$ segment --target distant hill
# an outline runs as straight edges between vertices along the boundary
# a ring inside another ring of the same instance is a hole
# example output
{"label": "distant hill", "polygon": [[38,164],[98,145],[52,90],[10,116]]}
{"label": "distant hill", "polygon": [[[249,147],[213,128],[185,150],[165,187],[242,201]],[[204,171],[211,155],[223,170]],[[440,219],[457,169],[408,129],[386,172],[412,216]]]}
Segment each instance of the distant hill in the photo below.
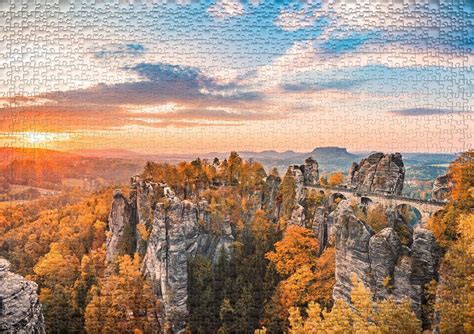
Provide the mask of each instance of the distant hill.
{"label": "distant hill", "polygon": [[133,159],[110,158],[99,156],[84,156],[71,152],[63,152],[45,149],[11,148],[0,148],[0,181],[4,183],[37,187],[49,189],[60,189],[63,181],[67,179],[88,180],[100,180],[102,184],[126,183],[131,175],[142,171],[145,161],[133,158]]}
{"label": "distant hill", "polygon": [[4,147],[0,147],[0,166],[5,166],[14,161],[25,160],[44,161],[70,159],[80,158],[79,156],[71,153],[52,150],[47,149],[31,148]]}
{"label": "distant hill", "polygon": [[346,160],[351,160],[351,162],[359,159],[359,156],[348,152],[346,148],[334,147],[318,147],[308,154],[314,157],[317,161],[321,161]]}
{"label": "distant hill", "polygon": [[79,155],[85,157],[108,158],[132,159],[139,157],[144,157],[145,155],[130,150],[120,149],[79,149],[77,150],[69,151],[70,153]]}

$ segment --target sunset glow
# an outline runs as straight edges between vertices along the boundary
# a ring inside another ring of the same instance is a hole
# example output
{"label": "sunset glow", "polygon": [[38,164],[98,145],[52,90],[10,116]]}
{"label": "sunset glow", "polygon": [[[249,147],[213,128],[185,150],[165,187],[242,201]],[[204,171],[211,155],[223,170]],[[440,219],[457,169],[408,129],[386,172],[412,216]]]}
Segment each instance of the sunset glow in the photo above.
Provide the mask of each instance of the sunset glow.
{"label": "sunset glow", "polygon": [[[60,12],[52,13],[46,5],[17,7],[6,14],[12,21],[28,17],[28,28],[18,24],[6,25],[11,50],[30,49],[31,61],[18,60],[16,52],[7,52],[2,62],[15,69],[15,75],[0,78],[0,133],[28,133],[20,140],[30,145],[46,144],[52,148],[123,148],[158,153],[220,150],[306,150],[323,145],[342,146],[354,151],[379,150],[446,152],[464,151],[472,147],[473,104],[474,56],[468,27],[473,25],[474,9],[468,5],[409,5],[368,2],[361,17],[350,3],[347,8],[337,1],[286,3],[262,1],[221,5],[210,2],[201,1],[164,5],[158,4],[122,6],[114,2],[104,8],[98,5],[85,15],[79,8],[65,2]],[[110,38],[92,38],[91,26],[99,26],[106,14],[108,22],[99,33]],[[0,137],[0,145],[14,146],[18,135]],[[57,40],[57,22],[62,22],[61,31],[69,38]],[[36,43],[28,37],[34,35],[41,31],[41,43]],[[459,11],[458,19],[443,23]],[[63,133],[75,133],[73,138]]]}

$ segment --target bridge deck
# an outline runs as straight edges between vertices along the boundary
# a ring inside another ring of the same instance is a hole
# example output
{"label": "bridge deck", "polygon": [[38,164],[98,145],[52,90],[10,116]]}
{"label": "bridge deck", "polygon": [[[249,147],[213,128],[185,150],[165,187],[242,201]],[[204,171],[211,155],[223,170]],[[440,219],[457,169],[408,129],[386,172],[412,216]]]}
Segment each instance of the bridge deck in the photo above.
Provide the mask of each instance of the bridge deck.
{"label": "bridge deck", "polygon": [[394,200],[419,204],[440,207],[444,207],[446,203],[444,202],[432,200],[426,200],[411,198],[411,197],[392,195],[386,195],[378,193],[368,193],[358,194],[355,190],[346,188],[338,187],[309,186],[305,186],[305,188],[309,188],[323,190],[329,190],[335,192],[350,194],[357,197],[375,197],[382,198],[386,200]]}

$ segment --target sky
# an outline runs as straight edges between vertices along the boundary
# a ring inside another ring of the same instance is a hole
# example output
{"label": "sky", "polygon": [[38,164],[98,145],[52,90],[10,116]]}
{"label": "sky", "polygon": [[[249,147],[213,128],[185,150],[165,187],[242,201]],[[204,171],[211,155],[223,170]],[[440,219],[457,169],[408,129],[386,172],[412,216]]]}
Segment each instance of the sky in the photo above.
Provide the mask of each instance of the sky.
{"label": "sky", "polygon": [[150,153],[193,153],[238,150],[291,150],[303,152],[322,146],[341,146],[351,151],[458,152],[473,148],[474,76],[474,6],[472,1],[412,0],[240,1],[68,1],[4,0],[0,2],[0,128],[0,146],[35,147],[63,150],[84,149],[125,149]]}

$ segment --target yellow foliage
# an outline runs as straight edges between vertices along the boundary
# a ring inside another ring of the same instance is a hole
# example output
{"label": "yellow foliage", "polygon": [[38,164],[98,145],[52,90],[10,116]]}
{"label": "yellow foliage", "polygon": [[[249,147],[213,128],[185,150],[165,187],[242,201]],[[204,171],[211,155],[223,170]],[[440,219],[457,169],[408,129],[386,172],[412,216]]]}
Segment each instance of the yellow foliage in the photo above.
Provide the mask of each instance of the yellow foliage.
{"label": "yellow foliage", "polygon": [[147,241],[149,237],[150,233],[147,229],[145,225],[141,223],[140,223],[138,224],[137,225],[137,230],[141,238],[145,241]]}
{"label": "yellow foliage", "polygon": [[474,259],[473,255],[474,245],[474,213],[469,215],[460,217],[457,228],[459,237],[456,241],[452,243],[442,261],[440,272],[441,279],[438,285],[435,308],[439,314],[440,320],[439,327],[442,333],[474,333],[474,287],[473,283],[474,271]]}
{"label": "yellow foliage", "polygon": [[391,300],[387,300],[379,302],[373,302],[370,290],[366,289],[361,282],[357,281],[354,275],[353,280],[353,289],[351,295],[352,307],[340,299],[335,302],[332,310],[321,310],[321,306],[311,301],[306,309],[306,317],[304,320],[299,309],[294,307],[289,310],[290,334],[325,333],[351,334],[368,333],[378,334],[401,333],[413,334],[421,332],[421,323],[411,309],[411,304],[407,301],[397,303]]}
{"label": "yellow foliage", "polygon": [[286,233],[283,239],[275,244],[275,252],[270,252],[265,255],[275,266],[277,271],[282,275],[286,277],[277,287],[280,298],[280,303],[287,309],[293,306],[304,305],[311,301],[317,300],[326,305],[332,304],[332,292],[335,282],[334,274],[335,270],[335,252],[334,248],[328,248],[318,258],[319,245],[314,236],[313,232],[305,228],[297,226],[291,226],[287,228]]}
{"label": "yellow foliage", "polygon": [[143,277],[140,272],[140,263],[138,253],[132,258],[126,255],[117,259],[119,269],[118,273],[106,277],[100,282],[99,287],[93,287],[90,291],[91,297],[91,301],[87,306],[85,312],[85,326],[88,333],[116,332],[125,333],[129,333],[138,330],[145,332],[151,332],[152,327],[155,331],[160,326],[156,317],[159,312],[159,308],[155,297],[148,282]]}

